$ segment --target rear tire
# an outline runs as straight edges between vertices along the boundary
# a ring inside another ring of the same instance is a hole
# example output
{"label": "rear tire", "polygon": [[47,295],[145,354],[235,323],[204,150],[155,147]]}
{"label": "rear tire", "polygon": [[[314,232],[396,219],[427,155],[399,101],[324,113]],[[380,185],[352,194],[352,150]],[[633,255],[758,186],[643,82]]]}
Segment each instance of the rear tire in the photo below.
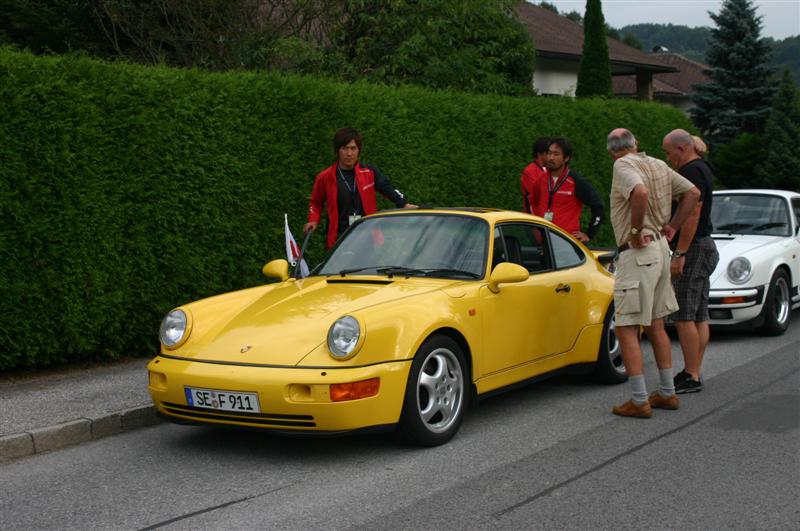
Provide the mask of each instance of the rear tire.
{"label": "rear tire", "polygon": [[765,335],[774,336],[783,334],[788,328],[791,318],[791,308],[792,304],[790,292],[790,283],[787,273],[782,269],[777,269],[771,280],[762,312],[763,322],[758,331]]}
{"label": "rear tire", "polygon": [[416,354],[409,374],[400,421],[398,425],[398,435],[403,439],[413,444],[430,447],[440,445],[450,440],[458,430],[465,414],[469,389],[468,384],[468,372],[464,356],[458,344],[447,336],[433,336],[424,342]]}
{"label": "rear tire", "polygon": [[622,360],[621,347],[615,333],[615,311],[613,301],[609,307],[604,320],[603,330],[599,348],[598,357],[593,375],[599,382],[610,384],[618,384],[627,381],[628,377],[626,369]]}

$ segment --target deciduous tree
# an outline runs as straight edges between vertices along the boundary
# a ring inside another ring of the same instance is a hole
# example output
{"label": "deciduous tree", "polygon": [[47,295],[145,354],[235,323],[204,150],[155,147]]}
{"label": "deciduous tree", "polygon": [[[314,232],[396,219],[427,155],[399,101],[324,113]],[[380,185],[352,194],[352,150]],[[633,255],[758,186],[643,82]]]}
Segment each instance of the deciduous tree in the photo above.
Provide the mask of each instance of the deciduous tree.
{"label": "deciduous tree", "polygon": [[150,0],[145,2],[138,0],[89,0],[96,17],[118,56],[137,61],[219,70],[238,68],[265,68],[271,66],[276,47],[280,50],[283,38],[295,43],[300,36],[307,45],[293,51],[304,58],[308,48],[312,48],[320,26],[318,18],[325,9],[324,2],[312,0]]}
{"label": "deciduous tree", "polygon": [[96,55],[104,56],[114,53],[92,14],[92,6],[89,0],[3,0],[0,10],[0,43],[14,44],[37,53],[63,53],[72,50],[83,50]]}
{"label": "deciduous tree", "polygon": [[[451,88],[484,93],[518,94],[531,92],[534,54],[533,42],[514,14],[515,0],[396,0],[392,1],[350,0],[341,3],[342,12],[328,14],[342,21],[340,28],[331,35],[333,76],[348,79],[364,79],[391,84],[415,84],[435,88]],[[341,60],[335,61],[337,53]]]}

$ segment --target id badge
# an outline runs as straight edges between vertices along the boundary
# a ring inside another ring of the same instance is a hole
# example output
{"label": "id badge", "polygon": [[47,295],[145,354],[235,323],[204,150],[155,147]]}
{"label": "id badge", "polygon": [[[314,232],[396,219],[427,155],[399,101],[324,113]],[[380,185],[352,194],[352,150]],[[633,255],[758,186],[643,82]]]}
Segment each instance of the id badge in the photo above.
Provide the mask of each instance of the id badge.
{"label": "id badge", "polygon": [[551,221],[552,222],[554,215],[555,214],[551,211],[546,211],[543,216],[547,221]]}
{"label": "id badge", "polygon": [[352,225],[358,220],[363,216],[356,214],[354,214],[349,216],[349,225]]}

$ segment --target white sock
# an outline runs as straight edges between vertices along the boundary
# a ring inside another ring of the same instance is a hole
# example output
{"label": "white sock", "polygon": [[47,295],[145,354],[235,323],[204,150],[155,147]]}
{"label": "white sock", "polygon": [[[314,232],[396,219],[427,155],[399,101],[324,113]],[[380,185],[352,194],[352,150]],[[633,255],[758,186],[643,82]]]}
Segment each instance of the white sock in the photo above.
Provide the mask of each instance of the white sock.
{"label": "white sock", "polygon": [[642,405],[648,402],[648,398],[645,379],[643,373],[642,375],[630,376],[629,379],[633,402],[638,405]]}
{"label": "white sock", "polygon": [[659,369],[659,378],[660,384],[659,393],[662,397],[667,398],[675,394],[675,390],[674,383],[672,367],[667,369]]}

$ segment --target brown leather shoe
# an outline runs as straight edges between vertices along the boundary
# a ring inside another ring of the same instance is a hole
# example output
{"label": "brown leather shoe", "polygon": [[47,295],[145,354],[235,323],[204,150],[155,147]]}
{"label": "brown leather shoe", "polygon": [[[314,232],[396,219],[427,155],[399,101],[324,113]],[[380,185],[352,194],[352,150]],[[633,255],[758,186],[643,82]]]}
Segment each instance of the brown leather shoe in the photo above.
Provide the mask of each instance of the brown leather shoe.
{"label": "brown leather shoe", "polygon": [[621,405],[613,407],[612,413],[620,416],[640,418],[650,418],[652,415],[652,410],[650,404],[646,403],[642,405],[639,405],[630,400]]}
{"label": "brown leather shoe", "polygon": [[677,410],[680,406],[680,402],[676,394],[674,394],[667,398],[664,398],[659,391],[655,391],[649,395],[648,401],[651,408],[656,408],[670,410]]}

